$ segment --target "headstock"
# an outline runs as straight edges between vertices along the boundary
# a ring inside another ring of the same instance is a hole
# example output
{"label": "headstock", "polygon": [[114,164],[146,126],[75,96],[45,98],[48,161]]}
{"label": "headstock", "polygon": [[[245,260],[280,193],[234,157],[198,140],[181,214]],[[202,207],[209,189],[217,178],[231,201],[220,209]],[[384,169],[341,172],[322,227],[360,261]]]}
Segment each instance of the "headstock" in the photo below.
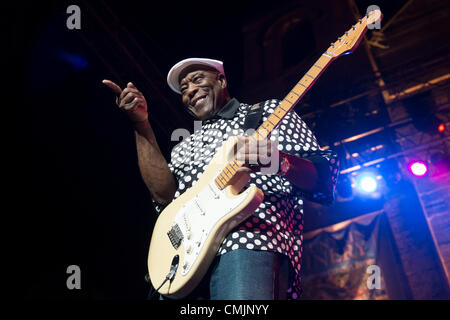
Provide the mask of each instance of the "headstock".
{"label": "headstock", "polygon": [[327,50],[327,54],[332,57],[335,58],[339,56],[353,52],[359,44],[367,30],[369,25],[373,24],[382,19],[382,14],[380,10],[371,11],[354,25],[352,26],[350,30],[346,31],[343,36],[339,37],[337,41],[331,44]]}

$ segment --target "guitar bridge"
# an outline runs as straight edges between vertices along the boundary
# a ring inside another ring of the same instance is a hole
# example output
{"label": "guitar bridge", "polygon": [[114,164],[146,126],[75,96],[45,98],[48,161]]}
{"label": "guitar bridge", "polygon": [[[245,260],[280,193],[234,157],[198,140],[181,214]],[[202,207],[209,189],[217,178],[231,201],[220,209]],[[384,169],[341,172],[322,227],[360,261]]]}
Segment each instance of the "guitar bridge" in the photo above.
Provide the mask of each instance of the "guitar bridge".
{"label": "guitar bridge", "polygon": [[178,249],[183,239],[183,235],[180,228],[179,228],[178,224],[174,224],[171,229],[167,234],[172,245],[175,249]]}

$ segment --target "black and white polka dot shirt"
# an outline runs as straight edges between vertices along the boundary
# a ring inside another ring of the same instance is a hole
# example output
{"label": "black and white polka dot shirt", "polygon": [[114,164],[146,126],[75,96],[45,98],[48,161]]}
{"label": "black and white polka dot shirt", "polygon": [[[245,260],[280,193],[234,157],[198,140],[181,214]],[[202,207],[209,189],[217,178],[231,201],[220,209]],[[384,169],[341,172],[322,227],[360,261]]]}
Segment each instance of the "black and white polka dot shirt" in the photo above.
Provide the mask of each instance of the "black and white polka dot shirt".
{"label": "black and white polka dot shirt", "polygon": [[[264,199],[254,214],[227,235],[218,251],[218,255],[237,249],[266,250],[283,254],[289,257],[292,267],[295,272],[294,280],[287,293],[291,299],[299,298],[301,287],[300,273],[302,252],[303,230],[303,198],[321,203],[328,204],[332,202],[334,197],[334,187],[338,173],[338,162],[336,153],[330,150],[321,150],[314,135],[303,120],[292,110],[285,117],[277,128],[272,133],[270,139],[277,143],[278,150],[289,154],[308,159],[314,163],[319,173],[320,184],[315,192],[309,193],[301,190],[284,177],[277,175],[268,175],[260,173],[251,173],[249,184],[254,184],[264,192]],[[179,143],[172,150],[169,166],[177,181],[178,185],[174,198],[178,197],[195,183],[204,171],[215,153],[230,136],[244,135],[243,125],[247,114],[250,108],[248,104],[240,103],[235,99],[231,99],[214,118],[202,122],[201,128],[197,128],[190,136]],[[263,109],[262,121],[265,121],[278,105],[280,100],[267,100],[261,104]],[[163,208],[154,201],[157,212],[161,212]]]}

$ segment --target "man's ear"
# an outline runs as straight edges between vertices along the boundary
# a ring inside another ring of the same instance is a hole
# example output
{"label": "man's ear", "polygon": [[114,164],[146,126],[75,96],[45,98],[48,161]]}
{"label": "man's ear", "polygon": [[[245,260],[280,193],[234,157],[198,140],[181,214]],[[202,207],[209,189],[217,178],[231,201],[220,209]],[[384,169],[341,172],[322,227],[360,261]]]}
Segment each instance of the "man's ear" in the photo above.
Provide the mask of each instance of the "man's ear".
{"label": "man's ear", "polygon": [[227,86],[227,81],[225,77],[222,73],[218,73],[217,76],[217,82],[218,80],[221,86],[221,88],[226,88]]}

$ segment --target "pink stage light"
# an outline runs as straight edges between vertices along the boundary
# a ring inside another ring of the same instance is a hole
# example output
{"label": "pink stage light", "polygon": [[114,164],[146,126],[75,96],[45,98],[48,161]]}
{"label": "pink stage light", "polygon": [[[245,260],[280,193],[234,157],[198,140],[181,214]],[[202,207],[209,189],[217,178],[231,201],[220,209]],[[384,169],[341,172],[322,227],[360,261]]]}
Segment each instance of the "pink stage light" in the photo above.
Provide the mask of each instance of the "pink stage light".
{"label": "pink stage light", "polygon": [[425,175],[427,173],[428,169],[427,164],[421,161],[414,161],[409,165],[409,169],[412,174],[416,176],[421,177]]}

